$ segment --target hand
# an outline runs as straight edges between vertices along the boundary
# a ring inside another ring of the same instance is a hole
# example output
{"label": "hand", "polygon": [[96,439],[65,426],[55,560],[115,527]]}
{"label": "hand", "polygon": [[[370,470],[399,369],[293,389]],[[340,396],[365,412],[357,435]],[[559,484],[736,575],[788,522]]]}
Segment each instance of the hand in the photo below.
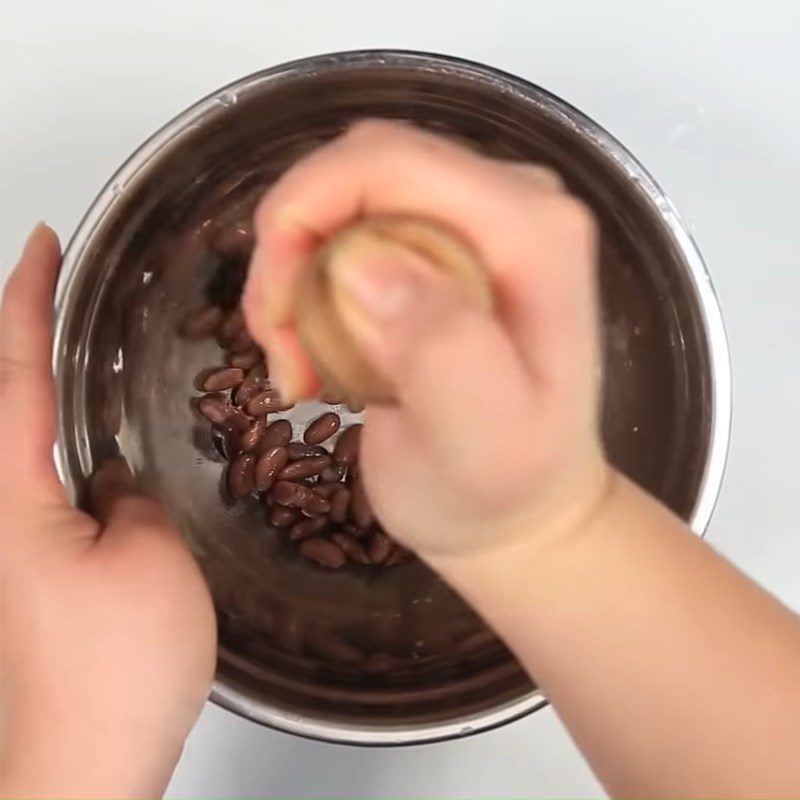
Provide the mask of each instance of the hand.
{"label": "hand", "polygon": [[1,582],[2,616],[2,703],[3,713],[2,779],[4,796],[154,796],[163,791],[189,731],[209,691],[215,663],[215,622],[209,594],[196,563],[159,505],[139,492],[122,460],[107,463],[92,484],[93,517],[71,507],[51,461],[55,431],[54,391],[50,368],[53,294],[60,258],[57,236],[42,224],[34,230],[5,289],[0,317],[0,441],[0,507],[2,511]]}
{"label": "hand", "polygon": [[450,283],[414,253],[399,247],[342,267],[333,277],[357,311],[346,323],[365,356],[400,389],[397,407],[368,407],[362,454],[366,486],[379,518],[390,533],[428,558],[471,551],[534,534],[568,530],[590,513],[603,493],[608,474],[597,431],[599,367],[595,224],[584,206],[565,192],[556,174],[540,167],[488,159],[449,141],[400,124],[372,121],[358,124],[293,167],[266,195],[255,217],[256,246],[244,299],[249,327],[269,351],[271,371],[286,396],[308,396],[318,388],[309,359],[299,344],[292,315],[293,295],[299,271],[321,240],[364,214],[399,213],[431,218],[456,231],[474,248],[490,273],[497,299],[497,314],[490,317],[464,305]]}
{"label": "hand", "polygon": [[320,241],[362,215],[394,212],[428,217],[457,231],[474,247],[492,276],[498,313],[488,317],[461,303],[451,285],[413,252],[381,249],[333,269],[334,292],[347,292],[345,324],[365,355],[400,391],[397,407],[368,407],[362,456],[368,492],[386,529],[428,559],[506,640],[550,700],[610,793],[626,797],[795,797],[800,790],[800,620],[717,555],[658,502],[606,466],[598,436],[598,316],[595,284],[596,236],[592,218],[551,173],[536,167],[498,162],[401,124],[363,122],[293,167],[266,196],[256,216],[256,247],[244,299],[250,329],[269,350],[271,369],[285,395],[307,396],[317,388],[312,368],[299,343],[292,319],[293,293],[299,271]]}

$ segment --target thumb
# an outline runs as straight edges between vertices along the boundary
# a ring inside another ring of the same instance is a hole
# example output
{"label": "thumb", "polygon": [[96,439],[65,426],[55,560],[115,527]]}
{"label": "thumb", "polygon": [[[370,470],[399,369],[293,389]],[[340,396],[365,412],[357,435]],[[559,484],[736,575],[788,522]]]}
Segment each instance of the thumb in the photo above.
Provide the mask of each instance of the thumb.
{"label": "thumb", "polygon": [[486,416],[503,404],[504,413],[515,413],[516,407],[530,414],[533,390],[528,375],[507,333],[492,312],[478,307],[461,284],[418,253],[397,243],[376,242],[330,264],[334,299],[345,327],[372,367],[394,385],[400,404],[415,416],[427,435],[466,438],[476,437]]}
{"label": "thumb", "polygon": [[140,539],[179,540],[179,535],[169,519],[163,505],[139,488],[125,460],[118,456],[104,462],[92,478],[90,485],[90,508],[92,515],[103,525],[99,540],[107,546],[119,546],[127,540]]}

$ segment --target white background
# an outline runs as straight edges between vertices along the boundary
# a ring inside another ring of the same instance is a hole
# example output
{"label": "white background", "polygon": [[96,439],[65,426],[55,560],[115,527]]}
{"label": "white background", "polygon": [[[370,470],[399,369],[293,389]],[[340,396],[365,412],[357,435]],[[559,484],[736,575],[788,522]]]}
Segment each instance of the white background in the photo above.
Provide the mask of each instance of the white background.
{"label": "white background", "polygon": [[[750,2],[563,0],[557,2],[327,1],[251,2],[0,2],[0,269],[5,276],[30,226],[44,218],[67,239],[103,182],[144,138],[189,104],[224,83],[277,62],[326,51],[383,46],[440,51],[489,63],[539,83],[580,107],[622,140],[663,184],[694,231],[714,278],[730,333],[735,387],[732,449],[722,497],[708,536],[710,542],[797,610],[800,606],[800,538],[797,509],[800,381],[800,100],[800,6],[794,0]],[[189,741],[170,788],[171,796],[422,796],[437,797],[602,796],[601,790],[550,709],[495,732],[458,742],[400,750],[364,750],[307,742],[260,728],[208,705]]]}

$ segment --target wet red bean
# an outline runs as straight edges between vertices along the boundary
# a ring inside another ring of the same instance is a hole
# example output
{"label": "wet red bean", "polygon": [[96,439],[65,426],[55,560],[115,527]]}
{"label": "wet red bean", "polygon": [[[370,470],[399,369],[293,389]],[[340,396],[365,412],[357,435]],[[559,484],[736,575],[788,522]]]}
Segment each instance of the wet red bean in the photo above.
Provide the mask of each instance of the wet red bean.
{"label": "wet red bean", "polygon": [[[210,304],[189,313],[181,325],[181,334],[194,338],[215,335],[224,352],[226,366],[205,369],[195,378],[196,389],[207,393],[191,402],[197,412],[212,423],[217,445],[229,462],[225,478],[230,494],[238,499],[258,490],[265,506],[268,523],[286,530],[287,539],[298,542],[301,556],[333,569],[347,562],[388,566],[413,559],[412,553],[394,542],[374,522],[374,516],[359,476],[359,450],[363,426],[359,423],[340,431],[341,415],[329,410],[308,423],[300,441],[292,441],[293,429],[289,419],[277,419],[268,424],[267,414],[288,410],[293,404],[283,402],[276,388],[268,381],[266,357],[248,333],[240,307],[228,312]],[[362,407],[329,390],[321,398],[332,405],[343,404],[356,414]],[[321,445],[339,433],[331,453]],[[346,660],[356,661],[356,651],[348,652]]]}
{"label": "wet red bean", "polygon": [[240,446],[240,433],[228,424],[225,424],[219,427],[219,442],[222,453],[226,459],[230,461],[234,457],[241,451]]}
{"label": "wet red bean", "polygon": [[331,498],[341,485],[337,482],[321,482],[314,485],[314,489],[320,494],[329,499]]}
{"label": "wet red bean", "polygon": [[264,391],[267,381],[265,377],[255,370],[251,370],[245,377],[242,382],[233,394],[233,401],[238,406],[244,406],[255,396]]}
{"label": "wet red bean", "polygon": [[245,322],[243,312],[241,307],[237,307],[227,315],[219,326],[218,333],[219,339],[224,342],[229,342],[236,338],[245,328]]}
{"label": "wet red bean", "polygon": [[238,223],[219,226],[214,226],[209,230],[208,239],[210,249],[220,255],[230,257],[249,255],[253,246],[253,232],[251,226],[246,223]]}
{"label": "wet red bean", "polygon": [[182,335],[188,338],[197,339],[212,335],[216,332],[222,321],[224,316],[224,311],[220,307],[213,305],[205,305],[189,312],[184,319],[180,329]]}
{"label": "wet red bean", "polygon": [[371,564],[372,561],[364,546],[352,536],[342,532],[331,533],[331,540],[339,546],[347,556],[351,560],[361,564]]}
{"label": "wet red bean", "polygon": [[260,392],[246,402],[245,407],[248,414],[252,416],[260,416],[277,411],[281,408],[282,402],[274,389],[269,388]]}
{"label": "wet red bean", "polygon": [[332,482],[338,482],[342,481],[347,473],[347,467],[343,465],[332,464],[323,471],[320,476],[322,480]]}
{"label": "wet red bean", "polygon": [[301,508],[302,515],[309,518],[318,516],[325,515],[329,512],[330,505],[328,499],[315,492],[315,494],[306,505]]}
{"label": "wet red bean", "polygon": [[331,508],[329,514],[332,521],[338,523],[344,522],[348,515],[350,504],[351,494],[350,490],[343,486],[339,486],[330,498]]}
{"label": "wet red bean", "polygon": [[305,513],[310,516],[318,516],[329,513],[330,505],[327,499],[306,485],[284,480],[280,480],[275,483],[272,491],[275,501],[280,504],[301,509]]}
{"label": "wet red bean", "polygon": [[338,568],[344,565],[346,558],[344,551],[338,546],[330,541],[315,536],[300,543],[299,552],[306,558],[322,566],[330,568]]}
{"label": "wet red bean", "polygon": [[324,515],[328,513],[330,509],[330,502],[311,488],[310,493],[300,511],[305,515],[310,517]]}
{"label": "wet red bean", "polygon": [[292,435],[292,427],[290,422],[285,419],[280,419],[269,424],[261,441],[260,448],[264,450],[277,446],[284,446],[289,445]]}
{"label": "wet red bean", "polygon": [[254,473],[256,460],[252,454],[245,453],[238,456],[231,462],[228,468],[227,483],[233,497],[238,499],[244,497],[252,491],[254,487]]}
{"label": "wet red bean", "polygon": [[393,546],[391,540],[384,534],[380,532],[375,532],[372,536],[369,542],[368,549],[369,557],[372,563],[376,564],[380,564],[384,562],[390,554]]}
{"label": "wet red bean", "polygon": [[266,417],[260,417],[254,421],[242,435],[240,445],[242,450],[246,452],[251,452],[257,448],[260,442],[263,437],[267,427]]}
{"label": "wet red bean", "polygon": [[367,529],[372,523],[374,518],[372,510],[365,492],[362,480],[359,478],[353,482],[351,489],[350,516],[354,523],[361,529]]}
{"label": "wet red bean", "polygon": [[214,394],[209,394],[199,399],[197,405],[198,409],[203,416],[211,422],[221,426],[226,420],[230,410],[227,400],[224,395]]}
{"label": "wet red bean", "polygon": [[244,353],[251,349],[255,346],[255,342],[247,331],[243,329],[236,337],[226,344],[226,349],[233,353]]}
{"label": "wet red bean", "polygon": [[196,390],[201,392],[205,391],[204,386],[205,380],[211,375],[218,371],[221,367],[216,366],[212,367],[207,367],[200,370],[195,376],[193,380],[193,385]]}
{"label": "wet red bean", "polygon": [[255,487],[260,491],[266,491],[271,487],[277,476],[287,463],[288,459],[286,448],[282,446],[275,446],[264,452],[260,455],[256,464],[254,479]]}
{"label": "wet red bean", "polygon": [[226,356],[226,361],[230,366],[245,369],[250,369],[254,367],[262,361],[263,355],[257,347],[255,347],[240,353],[234,352],[229,352]]}
{"label": "wet red bean", "polygon": [[285,528],[294,524],[298,518],[298,512],[294,509],[289,508],[281,505],[277,505],[271,508],[269,516],[270,521],[273,526],[281,528]]}
{"label": "wet red bean", "polygon": [[360,446],[361,432],[363,428],[363,424],[355,424],[344,430],[340,435],[334,447],[333,454],[334,461],[338,464],[349,465],[354,463],[358,457]]}
{"label": "wet red bean", "polygon": [[314,456],[318,456],[327,455],[327,451],[324,447],[308,445],[301,442],[292,442],[288,445],[289,457],[292,461]]}
{"label": "wet red bean", "polygon": [[238,368],[228,367],[223,367],[212,372],[205,377],[202,387],[204,391],[213,392],[220,391],[234,388],[240,385],[244,378],[244,371]]}
{"label": "wet red bean", "polygon": [[315,536],[324,530],[328,523],[326,517],[317,517],[307,518],[294,524],[289,530],[288,535],[289,539],[295,541],[301,541]]}
{"label": "wet red bean", "polygon": [[313,445],[319,445],[337,432],[340,426],[341,421],[339,416],[331,411],[323,414],[311,422],[306,429],[303,435],[303,440],[306,444]]}
{"label": "wet red bean", "polygon": [[285,466],[280,473],[280,480],[295,480],[315,476],[322,472],[331,462],[330,456],[326,455],[319,456],[311,456],[299,459]]}
{"label": "wet red bean", "polygon": [[266,379],[260,376],[249,373],[245,375],[241,384],[232,392],[232,402],[237,406],[244,407],[248,401],[263,390],[266,383]]}
{"label": "wet red bean", "polygon": [[347,521],[341,524],[341,530],[355,538],[360,539],[365,538],[368,532],[360,528],[351,522]]}

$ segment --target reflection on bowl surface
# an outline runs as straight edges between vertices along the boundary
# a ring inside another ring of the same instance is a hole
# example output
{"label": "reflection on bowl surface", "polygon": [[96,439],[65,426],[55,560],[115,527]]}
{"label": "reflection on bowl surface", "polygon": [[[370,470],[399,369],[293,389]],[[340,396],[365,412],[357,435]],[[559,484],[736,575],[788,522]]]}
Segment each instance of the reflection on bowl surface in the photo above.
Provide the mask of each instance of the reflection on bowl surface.
{"label": "reflection on bowl surface", "polygon": [[[303,560],[266,523],[263,505],[254,499],[230,506],[218,491],[224,465],[207,427],[192,411],[193,377],[204,367],[221,361],[221,351],[212,339],[191,341],[175,334],[186,313],[209,297],[224,304],[235,304],[247,258],[237,251],[222,257],[208,247],[207,221],[223,226],[246,221],[258,197],[292,162],[364,115],[399,118],[464,138],[490,153],[552,165],[598,215],[602,236],[600,275],[604,350],[604,437],[612,462],[696,525],[699,504],[710,509],[720,476],[708,476],[712,454],[724,449],[728,425],[714,426],[719,391],[713,364],[725,360],[724,339],[715,360],[707,319],[719,317],[710,290],[700,297],[697,285],[706,280],[699,257],[657,186],[622,147],[574,109],[533,86],[477,65],[418,53],[357,53],[323,57],[277,68],[246,79],[195,106],[154,137],[123,168],[94,205],[69,248],[62,285],[56,359],[61,409],[60,463],[65,478],[79,496],[87,474],[109,453],[122,452],[142,481],[160,495],[189,540],[210,582],[219,617],[221,646],[215,699],[247,716],[297,733],[340,741],[394,743],[444,738],[496,725],[541,705],[542,699],[507,650],[453,591],[419,562],[383,570],[352,566],[330,572]],[[322,410],[319,403],[302,403],[285,413],[297,432]],[[342,408],[344,425],[357,418]],[[503,425],[500,405],[494,425]]]}

